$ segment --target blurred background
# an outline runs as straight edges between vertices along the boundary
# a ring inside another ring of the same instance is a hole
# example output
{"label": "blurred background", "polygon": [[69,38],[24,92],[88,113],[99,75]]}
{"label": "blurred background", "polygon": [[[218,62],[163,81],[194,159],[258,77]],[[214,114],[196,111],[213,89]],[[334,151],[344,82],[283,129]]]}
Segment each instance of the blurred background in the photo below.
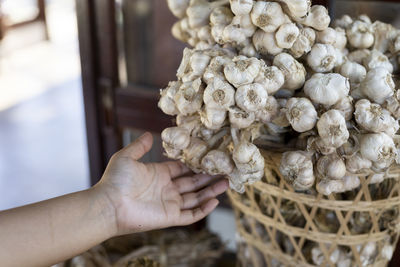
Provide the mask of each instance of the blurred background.
{"label": "blurred background", "polygon": [[[93,184],[100,178],[110,156],[124,145],[129,143],[145,131],[152,131],[156,137],[154,147],[144,161],[159,161],[164,160],[158,132],[172,124],[172,119],[164,115],[157,107],[159,89],[166,86],[169,80],[175,80],[175,74],[180,61],[184,45],[173,38],[169,31],[176,20],[169,11],[164,0],[0,0],[0,210],[11,208],[83,189]],[[331,14],[338,17],[345,13],[355,16],[366,13],[374,20],[378,19],[397,25],[400,6],[396,1],[331,1],[312,1],[329,5]],[[210,229],[220,234],[230,249],[234,249],[235,231],[233,213],[226,202],[204,222]]]}

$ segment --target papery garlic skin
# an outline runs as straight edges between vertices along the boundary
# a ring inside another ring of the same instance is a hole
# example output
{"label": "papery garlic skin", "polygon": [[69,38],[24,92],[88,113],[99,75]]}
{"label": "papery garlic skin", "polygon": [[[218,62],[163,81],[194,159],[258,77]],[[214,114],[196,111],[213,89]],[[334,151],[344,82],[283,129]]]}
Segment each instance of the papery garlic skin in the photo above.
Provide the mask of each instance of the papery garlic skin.
{"label": "papery garlic skin", "polygon": [[308,64],[314,71],[319,72],[328,72],[332,70],[335,66],[336,62],[336,55],[335,57],[336,52],[333,46],[332,46],[328,44],[322,44],[316,43],[312,48],[310,52],[307,57],[307,62]]}
{"label": "papery garlic skin", "polygon": [[237,88],[243,85],[252,83],[259,73],[261,67],[261,63],[258,59],[254,58],[249,58],[242,56],[236,56],[231,62],[226,64],[224,68],[224,73],[227,80],[233,85]]}
{"label": "papery garlic skin", "polygon": [[301,29],[300,28],[300,32],[297,38],[290,49],[290,53],[294,58],[298,58],[307,53],[310,51],[315,42],[316,36],[315,32],[312,28],[306,27]]}
{"label": "papery garlic skin", "polygon": [[397,120],[399,120],[400,118],[400,91],[398,90],[397,90],[394,95],[386,99],[383,105],[383,107],[390,111],[393,117]]}
{"label": "papery garlic skin", "polygon": [[233,19],[233,15],[229,7],[219,7],[214,9],[210,15],[211,34],[216,42],[219,44],[223,44],[223,32],[226,26],[230,24],[231,23]]}
{"label": "papery garlic skin", "polygon": [[358,49],[351,52],[347,55],[348,60],[354,62],[355,62],[362,65],[365,58],[368,57],[371,52],[367,49]]}
{"label": "papery garlic skin", "polygon": [[390,49],[391,41],[396,37],[398,30],[390,24],[384,23],[380,21],[375,21],[372,25],[375,40],[374,41],[373,49],[375,49],[383,53],[384,53]]}
{"label": "papery garlic skin", "polygon": [[249,14],[250,12],[253,8],[253,0],[229,0],[230,4],[230,7],[232,11],[236,16],[245,15]]}
{"label": "papery garlic skin", "polygon": [[348,39],[348,41],[352,47],[360,49],[367,48],[368,48],[372,46],[374,42],[374,36],[372,32],[372,28],[371,25],[365,22],[359,20],[355,20],[346,30],[346,32]]}
{"label": "papery garlic skin", "polygon": [[364,129],[370,132],[378,133],[380,132],[384,132],[390,136],[393,136],[399,129],[399,125],[398,121],[391,116],[390,112],[383,108],[378,104],[371,103],[368,99],[363,99],[358,101],[355,105],[355,111],[354,113],[356,122]]}
{"label": "papery garlic skin", "polygon": [[307,15],[310,10],[311,6],[311,0],[277,0],[280,2],[284,4],[285,9],[291,17],[296,18],[301,18]]}
{"label": "papery garlic skin", "polygon": [[397,150],[392,138],[384,133],[376,133],[372,134],[367,134],[362,136],[360,142],[360,151],[362,156],[367,159],[373,162],[377,162],[382,161],[389,163],[393,162],[397,156]]}
{"label": "papery garlic skin", "polygon": [[372,166],[372,162],[369,160],[363,157],[362,156],[360,153],[357,153],[352,156],[346,159],[346,168],[349,172],[354,173],[359,173],[363,171],[363,170],[367,170],[371,168]]}
{"label": "papery garlic skin", "polygon": [[293,185],[296,190],[304,190],[310,188],[314,183],[315,179],[313,171],[313,164],[310,155],[305,152],[301,151],[292,151],[283,153],[280,166],[280,171],[283,176],[288,183]]}
{"label": "papery garlic skin", "polygon": [[201,162],[201,165],[204,171],[211,175],[228,175],[233,172],[234,168],[234,164],[229,154],[226,152],[219,150],[211,150],[204,156]]}
{"label": "papery garlic skin", "polygon": [[213,130],[217,130],[221,128],[224,124],[227,116],[227,111],[223,109],[214,108],[212,107],[206,106],[204,111],[200,112],[200,118],[203,125],[207,128]]}
{"label": "papery garlic skin", "polygon": [[203,95],[204,89],[200,78],[192,82],[187,82],[183,84],[179,89],[174,97],[175,104],[180,113],[184,115],[189,115],[197,112],[201,107],[203,103]]}
{"label": "papery garlic skin", "polygon": [[373,49],[368,56],[363,59],[363,64],[367,69],[368,70],[380,67],[384,68],[388,70],[388,72],[392,73],[393,71],[393,67],[388,58],[388,57],[381,52],[377,50]]}
{"label": "papery garlic skin", "polygon": [[314,103],[329,106],[336,104],[340,100],[348,95],[350,88],[348,79],[336,73],[330,73],[326,74],[316,73],[305,83],[304,88],[304,92]]}
{"label": "papery garlic skin", "polygon": [[265,124],[270,122],[278,116],[280,110],[280,106],[277,101],[273,96],[268,96],[265,106],[261,109],[257,110],[255,114],[257,120]]}
{"label": "papery garlic skin", "polygon": [[312,27],[316,30],[321,31],[325,30],[329,25],[330,21],[330,17],[327,10],[324,6],[318,5],[312,5],[310,11],[305,17],[298,19],[296,19],[296,22],[298,22],[306,26]]}
{"label": "papery garlic skin", "polygon": [[256,1],[251,12],[251,19],[254,25],[255,25],[261,29],[266,32],[275,32],[278,28],[280,26],[285,22],[285,15],[281,7],[278,3],[274,2]]}
{"label": "papery garlic skin", "polygon": [[235,103],[235,89],[231,85],[220,78],[216,77],[209,83],[204,92],[203,97],[204,102],[208,107],[218,109],[228,110],[231,105],[232,107]]}
{"label": "papery garlic skin", "polygon": [[306,98],[291,98],[287,101],[286,108],[286,116],[292,127],[295,131],[300,132],[305,132],[312,129],[316,124],[318,117],[317,113],[311,101]]}
{"label": "papery garlic skin", "polygon": [[344,144],[348,140],[349,136],[349,132],[348,132],[345,119],[340,111],[332,109],[322,114],[317,124],[317,127],[319,135],[324,143],[329,147],[333,147],[337,148]]}
{"label": "papery garlic skin", "polygon": [[183,154],[182,157],[185,164],[192,170],[197,173],[200,173],[202,170],[201,165],[201,161],[204,156],[208,151],[208,147],[207,142],[204,141],[199,138],[192,137],[190,140],[190,144],[187,148],[183,150]]}
{"label": "papery garlic skin", "polygon": [[362,93],[372,101],[379,104],[384,104],[385,99],[393,95],[395,86],[392,76],[387,69],[380,67],[369,70],[365,78],[360,85],[360,89]]}
{"label": "papery garlic skin", "polygon": [[242,141],[238,143],[240,144],[236,144],[234,149],[232,153],[232,157],[235,164],[239,171],[243,173],[252,173],[264,170],[264,159],[259,150],[255,145],[247,141]]}
{"label": "papery garlic skin", "polygon": [[282,52],[283,50],[282,48],[278,46],[276,42],[275,35],[272,31],[272,33],[266,32],[260,29],[258,29],[253,36],[252,39],[253,44],[256,50],[260,53],[264,55],[269,55],[267,54],[276,55]]}
{"label": "papery garlic skin", "polygon": [[227,56],[217,56],[212,59],[211,60],[209,64],[205,70],[203,75],[203,79],[208,85],[212,82],[214,78],[218,78],[220,80],[224,80],[225,78],[223,71],[224,67],[227,63],[231,61],[231,59]]}
{"label": "papery garlic skin", "polygon": [[347,121],[351,120],[353,116],[354,110],[353,102],[353,98],[351,96],[347,96],[339,100],[334,106],[333,104],[332,108],[341,112],[345,119]]}
{"label": "papery garlic skin", "polygon": [[331,179],[340,179],[344,177],[346,173],[346,166],[343,160],[338,156],[334,154],[323,156],[322,157],[318,159],[318,161],[316,165],[317,172],[320,177],[324,179],[326,178]]}
{"label": "papery garlic skin", "polygon": [[262,85],[257,83],[249,84],[240,86],[236,91],[235,97],[236,105],[242,109],[248,112],[254,112],[264,107],[266,103],[268,96],[267,92]]}
{"label": "papery garlic skin", "polygon": [[187,148],[189,146],[190,140],[190,134],[188,130],[182,127],[171,127],[163,130],[161,134],[161,139],[162,137],[163,142],[162,144],[166,152],[167,156],[171,158],[176,159],[180,158],[183,149]]}
{"label": "papery garlic skin", "polygon": [[358,177],[354,175],[348,174],[349,175],[345,175],[342,179],[338,180],[326,179],[320,181],[317,185],[317,191],[322,194],[325,195],[329,195],[333,193],[339,193],[348,191],[352,190],[356,188],[360,185],[360,181]]}
{"label": "papery garlic skin", "polygon": [[178,81],[173,81],[175,82],[170,82],[167,87],[160,92],[161,96],[159,102],[158,101],[158,106],[165,114],[173,116],[173,115],[177,115],[179,111],[176,107],[174,100],[175,95],[176,93],[179,89],[182,84]]}
{"label": "papery garlic skin", "polygon": [[255,113],[253,112],[247,112],[237,107],[231,107],[229,110],[229,119],[231,126],[231,127],[241,129],[249,127],[255,120]]}
{"label": "papery garlic skin", "polygon": [[349,15],[344,15],[340,18],[335,20],[334,23],[335,26],[338,27],[345,29],[352,24],[353,20]]}
{"label": "papery garlic skin", "polygon": [[304,66],[295,59],[289,54],[285,53],[281,53],[276,56],[273,61],[273,65],[277,67],[281,70],[284,75],[285,79],[284,88],[290,90],[294,90],[298,89],[302,87],[305,81],[306,72]]}
{"label": "papery garlic skin", "polygon": [[285,81],[285,79],[284,75],[280,69],[275,66],[263,66],[254,81],[257,83],[261,84],[270,96],[271,95],[275,94],[283,85]]}
{"label": "papery garlic skin", "polygon": [[188,8],[190,1],[191,0],[167,0],[167,3],[169,8],[175,17],[182,18],[186,15],[186,9]]}
{"label": "papery garlic skin", "polygon": [[364,66],[355,62],[350,61],[346,61],[343,65],[341,65],[339,73],[343,76],[348,78],[351,84],[352,83],[358,83],[362,82],[365,78],[367,72]]}
{"label": "papery garlic skin", "polygon": [[344,30],[340,28],[338,28],[334,29],[329,27],[322,31],[316,32],[316,41],[317,43],[333,45],[332,46],[339,49],[340,50],[344,49],[346,46],[347,41],[346,34]]}
{"label": "papery garlic skin", "polygon": [[298,27],[293,23],[286,23],[282,25],[281,25],[275,34],[275,37],[277,45],[282,48],[289,49],[292,47],[298,36],[300,32]]}

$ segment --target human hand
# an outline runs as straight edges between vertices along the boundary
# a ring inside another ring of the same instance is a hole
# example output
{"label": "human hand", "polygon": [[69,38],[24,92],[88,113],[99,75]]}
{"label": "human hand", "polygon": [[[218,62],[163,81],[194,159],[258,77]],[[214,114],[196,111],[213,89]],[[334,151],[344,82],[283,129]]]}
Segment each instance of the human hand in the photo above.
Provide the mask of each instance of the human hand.
{"label": "human hand", "polygon": [[216,196],[226,191],[228,187],[228,179],[214,177],[203,174],[190,175],[190,170],[181,163],[176,161],[171,161],[160,163],[152,163],[144,164],[138,161],[142,156],[150,150],[153,140],[150,133],[146,133],[130,145],[113,155],[100,182],[93,188],[106,198],[115,215],[116,235],[145,231],[173,226],[178,226],[191,224],[203,218],[213,211],[218,204]]}

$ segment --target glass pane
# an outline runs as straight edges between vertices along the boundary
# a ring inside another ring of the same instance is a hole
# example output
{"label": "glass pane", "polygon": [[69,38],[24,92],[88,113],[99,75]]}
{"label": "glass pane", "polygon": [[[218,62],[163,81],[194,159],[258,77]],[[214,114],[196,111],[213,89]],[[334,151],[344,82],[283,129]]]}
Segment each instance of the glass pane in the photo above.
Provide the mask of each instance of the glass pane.
{"label": "glass pane", "polygon": [[362,14],[366,14],[370,17],[372,21],[379,20],[386,23],[390,23],[399,29],[400,25],[400,4],[396,3],[381,1],[359,1],[339,0],[335,0],[331,6],[333,13],[336,18],[340,18],[342,15],[347,14],[351,16],[351,17],[355,17]]}
{"label": "glass pane", "polygon": [[171,80],[175,80],[176,71],[181,59],[184,44],[174,39],[171,34],[171,27],[177,20],[171,13],[168,8],[165,0],[119,0],[117,3],[117,19],[119,36],[121,77],[122,83],[137,84],[158,88],[164,87]]}

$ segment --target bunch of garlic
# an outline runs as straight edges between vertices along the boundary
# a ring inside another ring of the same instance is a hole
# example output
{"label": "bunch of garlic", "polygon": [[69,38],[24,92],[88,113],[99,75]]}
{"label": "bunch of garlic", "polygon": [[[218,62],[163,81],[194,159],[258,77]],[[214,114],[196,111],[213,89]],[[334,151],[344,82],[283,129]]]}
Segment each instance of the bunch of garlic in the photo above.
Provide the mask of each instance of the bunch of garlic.
{"label": "bunch of garlic", "polygon": [[378,21],[373,23],[365,14],[354,19],[344,16],[330,26],[330,18],[325,7],[317,5],[311,6],[310,0],[277,0],[273,1],[233,0],[168,0],[169,7],[180,20],[173,27],[173,35],[195,48],[184,50],[182,62],[177,72],[177,81],[172,82],[162,91],[159,106],[165,113],[177,117],[177,127],[166,129],[162,136],[165,149],[169,157],[182,160],[195,171],[229,176],[232,189],[242,192],[246,183],[251,183],[262,178],[264,165],[258,146],[285,147],[290,150],[282,155],[281,172],[286,182],[293,185],[296,190],[310,192],[314,189],[323,194],[339,193],[358,188],[360,184],[359,174],[372,173],[371,183],[383,182],[385,172],[394,164],[400,163],[399,121],[400,117],[400,92],[397,88],[395,74],[399,71],[400,53],[400,31],[389,25]]}

